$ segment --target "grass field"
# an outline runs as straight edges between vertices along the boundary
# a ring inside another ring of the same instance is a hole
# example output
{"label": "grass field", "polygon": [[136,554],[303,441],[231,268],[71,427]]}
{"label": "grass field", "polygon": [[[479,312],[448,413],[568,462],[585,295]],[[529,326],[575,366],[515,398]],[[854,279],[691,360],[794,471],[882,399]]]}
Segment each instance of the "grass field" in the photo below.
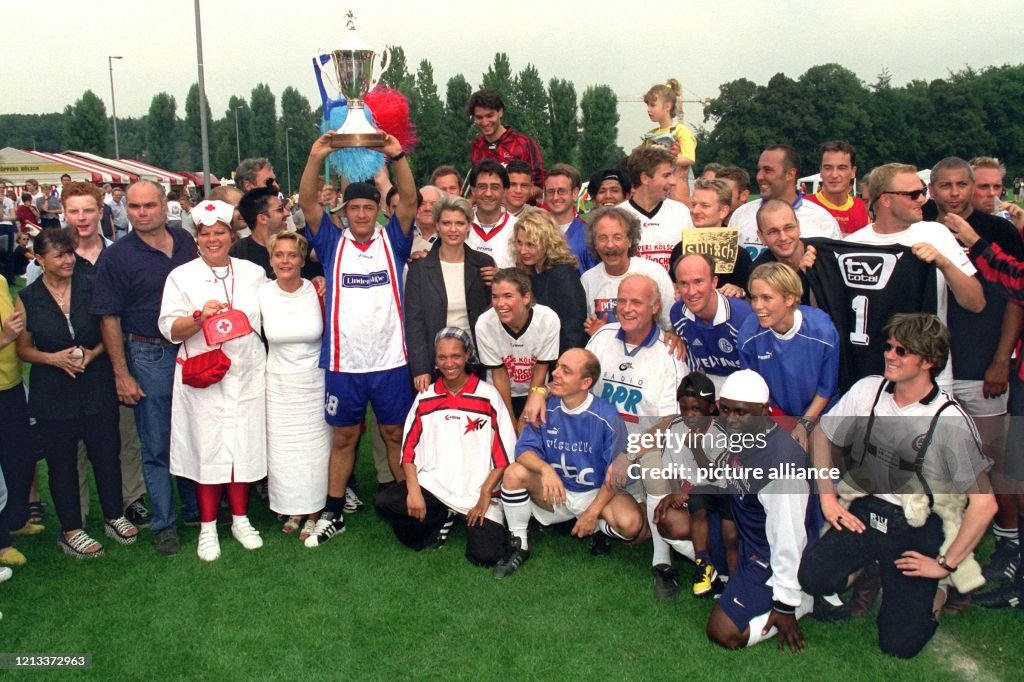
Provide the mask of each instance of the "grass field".
{"label": "grass field", "polygon": [[[445,548],[417,554],[400,545],[371,508],[348,516],[348,531],[317,550],[306,550],[295,536],[282,535],[278,520],[253,499],[253,519],[267,543],[259,552],[247,553],[221,528],[222,559],[209,565],[195,558],[197,529],[184,529],[182,553],[170,559],[156,554],[147,531],[137,546],[121,547],[104,537],[95,513],[87,525],[108,549],[98,560],[77,561],[61,554],[55,543],[57,525],[51,510],[46,533],[16,542],[30,562],[0,587],[0,653],[92,653],[93,673],[108,679],[502,679],[666,679],[688,676],[704,680],[789,679],[1019,679],[1022,613],[972,610],[961,616],[945,616],[937,638],[913,661],[898,661],[878,652],[872,620],[830,625],[804,620],[807,649],[802,655],[777,652],[773,641],[748,651],[728,652],[708,644],[703,629],[713,602],[694,600],[684,591],[676,603],[656,604],[651,593],[648,547],[615,547],[609,557],[591,557],[584,542],[548,531],[533,543],[533,556],[514,577],[499,582],[464,559],[464,531],[456,530]],[[368,451],[361,454],[359,473],[365,489],[373,479]],[[39,671],[32,678],[63,679],[67,671]],[[689,566],[678,560],[688,590]]]}

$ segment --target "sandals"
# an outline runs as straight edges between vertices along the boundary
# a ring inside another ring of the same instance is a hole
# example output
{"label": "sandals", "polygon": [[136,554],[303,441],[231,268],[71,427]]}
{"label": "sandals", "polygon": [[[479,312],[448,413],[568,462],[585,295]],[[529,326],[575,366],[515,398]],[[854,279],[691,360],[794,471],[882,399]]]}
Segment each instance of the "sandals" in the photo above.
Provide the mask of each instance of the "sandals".
{"label": "sandals", "polygon": [[304,542],[314,531],[316,524],[316,520],[307,519],[303,525],[301,530],[299,534],[299,539]]}
{"label": "sandals", "polygon": [[125,516],[104,521],[104,528],[106,535],[123,545],[130,545],[135,543],[138,535],[138,530]]}
{"label": "sandals", "polygon": [[289,516],[282,528],[282,532],[289,535],[299,529],[302,518],[301,516]]}
{"label": "sandals", "polygon": [[57,542],[62,551],[69,556],[79,559],[96,558],[102,555],[104,551],[103,547],[83,530],[78,530],[69,538],[62,532],[59,534]]}
{"label": "sandals", "polygon": [[47,509],[47,503],[40,500],[28,503],[28,513],[29,511],[28,523],[33,524],[38,524],[45,518]]}

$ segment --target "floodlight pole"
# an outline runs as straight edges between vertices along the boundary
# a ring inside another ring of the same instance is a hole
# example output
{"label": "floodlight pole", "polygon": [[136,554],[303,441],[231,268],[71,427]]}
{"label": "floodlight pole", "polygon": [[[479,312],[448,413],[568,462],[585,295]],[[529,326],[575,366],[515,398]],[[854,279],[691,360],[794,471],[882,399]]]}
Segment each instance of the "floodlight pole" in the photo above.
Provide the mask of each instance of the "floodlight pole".
{"label": "floodlight pole", "polygon": [[121,60],[123,56],[108,56],[108,66],[110,77],[111,96],[114,142],[115,146],[114,155],[115,158],[120,158],[119,149],[119,143],[117,125],[116,106],[114,85],[112,65],[112,60],[116,59]]}
{"label": "floodlight pole", "polygon": [[201,29],[200,0],[194,0],[195,29],[197,53],[199,107],[201,140],[204,198],[210,194],[210,169],[207,118],[207,104],[205,92],[204,69],[202,46]]}

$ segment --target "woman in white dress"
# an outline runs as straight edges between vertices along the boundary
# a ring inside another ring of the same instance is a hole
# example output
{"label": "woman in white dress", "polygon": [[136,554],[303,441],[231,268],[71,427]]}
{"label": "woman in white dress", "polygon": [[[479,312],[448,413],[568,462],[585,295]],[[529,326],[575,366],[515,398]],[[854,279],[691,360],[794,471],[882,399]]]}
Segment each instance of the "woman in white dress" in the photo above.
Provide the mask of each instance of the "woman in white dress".
{"label": "woman in white dress", "polygon": [[302,541],[310,534],[326,502],[328,465],[331,443],[331,430],[321,415],[326,375],[319,365],[323,325],[323,314],[318,294],[313,284],[300,276],[310,247],[305,237],[295,232],[282,232],[268,238],[270,262],[277,279],[266,283],[258,290],[265,337],[269,345],[266,376],[268,483],[270,508],[275,512],[289,517],[282,530],[286,533],[293,533],[306,518],[299,536]]}
{"label": "woman in white dress", "polygon": [[[230,309],[243,312],[253,331],[262,326],[257,292],[266,279],[262,266],[230,257],[232,206],[222,201],[203,201],[192,211],[200,257],[173,270],[166,281],[158,323],[162,335],[180,345],[173,389],[170,454],[170,473],[196,481],[201,525],[197,554],[202,561],[214,561],[221,555],[216,526],[217,509],[225,483],[233,519],[231,533],[248,551],[262,547],[262,540],[247,518],[249,483],[266,477],[265,351],[261,340],[255,331],[208,346],[203,329],[206,320]],[[230,367],[220,381],[201,388],[182,383],[182,370],[185,360],[219,348],[230,359]],[[221,317],[219,327],[222,332],[234,326]]]}

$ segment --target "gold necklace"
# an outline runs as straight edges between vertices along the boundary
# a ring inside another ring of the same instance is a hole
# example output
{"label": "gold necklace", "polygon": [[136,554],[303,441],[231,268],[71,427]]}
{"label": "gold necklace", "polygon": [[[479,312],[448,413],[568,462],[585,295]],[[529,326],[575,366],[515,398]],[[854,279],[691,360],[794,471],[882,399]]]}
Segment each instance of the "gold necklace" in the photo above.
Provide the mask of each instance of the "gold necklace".
{"label": "gold necklace", "polygon": [[59,293],[56,290],[51,284],[47,282],[45,276],[42,279],[44,285],[55,299],[61,309],[65,308],[66,305],[64,297],[69,291],[71,283],[70,281],[64,286],[63,292]]}

